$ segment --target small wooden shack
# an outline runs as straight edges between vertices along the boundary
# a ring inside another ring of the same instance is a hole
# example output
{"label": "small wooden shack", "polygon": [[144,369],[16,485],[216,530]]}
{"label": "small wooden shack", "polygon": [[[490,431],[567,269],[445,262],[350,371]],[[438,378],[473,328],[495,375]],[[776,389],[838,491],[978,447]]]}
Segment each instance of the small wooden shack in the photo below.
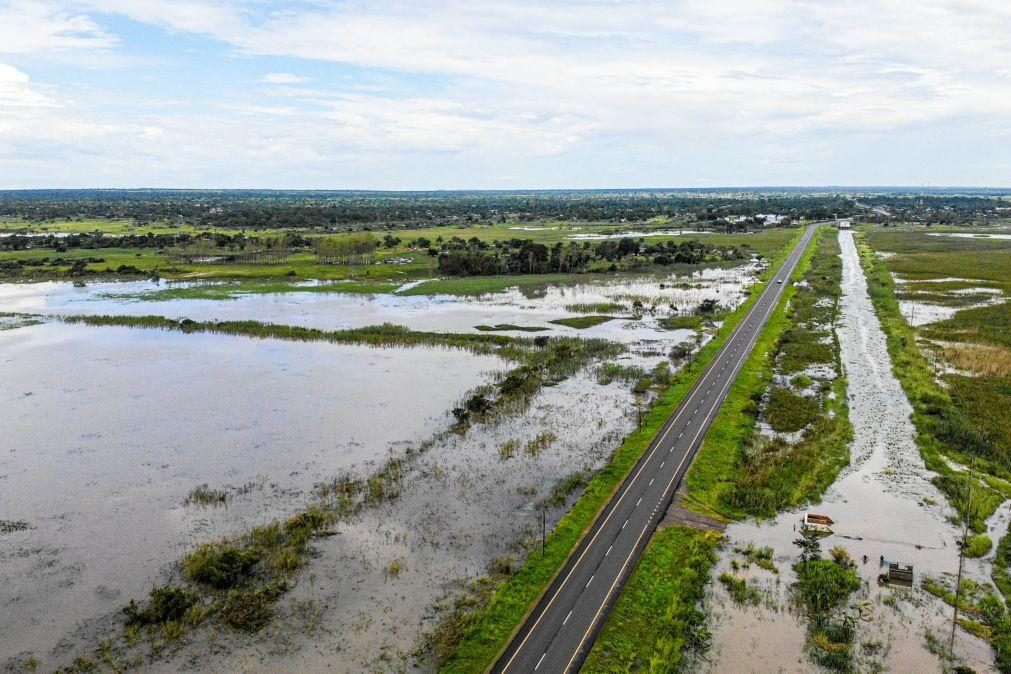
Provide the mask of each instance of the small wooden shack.
{"label": "small wooden shack", "polygon": [[911,586],[913,583],[914,574],[913,565],[896,562],[890,562],[888,572],[888,583]]}

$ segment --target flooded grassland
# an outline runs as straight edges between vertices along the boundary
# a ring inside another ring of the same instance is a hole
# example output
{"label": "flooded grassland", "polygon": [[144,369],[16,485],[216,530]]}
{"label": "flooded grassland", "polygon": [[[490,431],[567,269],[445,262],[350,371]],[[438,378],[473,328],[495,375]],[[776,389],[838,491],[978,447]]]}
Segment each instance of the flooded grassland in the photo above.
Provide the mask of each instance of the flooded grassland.
{"label": "flooded grassland", "polygon": [[[992,671],[993,656],[987,640],[959,630],[952,659],[939,660],[935,652],[946,652],[952,608],[924,587],[952,586],[959,564],[958,544],[963,530],[952,521],[955,515],[922,460],[906,394],[893,372],[885,337],[875,312],[851,232],[839,232],[843,266],[839,317],[835,326],[853,436],[850,446],[850,465],[830,487],[815,510],[833,518],[832,534],[820,539],[822,567],[839,576],[836,586],[846,586],[844,592],[823,605],[804,592],[816,583],[809,573],[816,567],[801,565],[801,510],[787,510],[770,521],[747,520],[731,524],[715,570],[708,604],[713,623],[713,646],[707,671],[808,671],[821,668],[837,671],[940,671],[954,661],[968,664],[978,671]],[[889,570],[880,561],[913,564],[915,579],[911,588],[878,583],[878,576]],[[964,578],[985,585],[991,570],[986,556],[965,561]]]}
{"label": "flooded grassland", "polygon": [[[594,471],[605,463],[677,363],[668,359],[672,346],[704,343],[703,320],[665,327],[658,321],[675,313],[670,307],[711,298],[727,309],[742,301],[756,266],[655,283],[623,281],[584,289],[546,289],[536,297],[507,294],[451,303],[425,297],[398,305],[401,298],[308,294],[260,296],[244,301],[180,300],[162,303],[110,297],[116,287],[71,288],[68,284],[3,286],[4,310],[41,314],[38,320],[10,319],[1,333],[4,451],[0,460],[0,510],[4,582],[0,603],[5,616],[0,658],[10,668],[37,661],[47,670],[82,657],[101,666],[282,671],[426,668],[424,634],[440,621],[438,606],[450,603],[473,580],[516,567],[539,539],[542,515],[549,531]],[[358,344],[257,339],[209,332],[87,326],[52,319],[61,314],[157,314],[200,319],[253,318],[315,326],[365,326],[384,321],[450,333],[493,320],[545,321],[574,313],[569,304],[619,303],[622,317],[586,331],[555,325],[547,335],[601,336],[621,342],[492,414],[478,410],[463,423],[452,411],[496,390],[517,364],[498,354],[423,345],[382,348]],[[240,542],[252,527],[333,506],[340,515],[331,524],[313,524],[307,556],[294,561],[258,592],[271,592],[266,625],[252,636],[226,625],[232,590],[199,589],[178,564],[197,545],[229,536]],[[195,591],[201,599],[183,618],[124,633],[121,606],[166,583]],[[354,487],[354,508],[346,508],[341,491]],[[377,498],[371,475],[382,474]]]}

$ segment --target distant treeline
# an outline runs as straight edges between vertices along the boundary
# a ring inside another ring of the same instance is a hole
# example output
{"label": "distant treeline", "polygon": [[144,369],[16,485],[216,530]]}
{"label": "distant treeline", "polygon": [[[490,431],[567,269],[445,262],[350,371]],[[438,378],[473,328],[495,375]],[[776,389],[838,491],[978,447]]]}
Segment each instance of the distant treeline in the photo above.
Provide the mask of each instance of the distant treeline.
{"label": "distant treeline", "polygon": [[668,241],[647,244],[641,239],[624,238],[596,243],[582,242],[557,243],[549,246],[528,240],[514,239],[489,243],[473,238],[467,241],[455,237],[443,245],[438,258],[440,272],[447,275],[464,276],[582,272],[593,270],[635,270],[654,265],[697,264],[707,261],[739,260],[745,258],[745,253],[733,246],[711,246],[693,241],[680,242]]}
{"label": "distant treeline", "polygon": [[322,191],[54,190],[0,191],[0,216],[40,222],[94,218],[125,219],[140,223],[165,222],[231,229],[279,229],[351,230],[393,226],[407,228],[446,224],[556,219],[569,221],[640,222],[659,216],[680,217],[699,222],[714,222],[730,227],[737,217],[775,214],[797,219],[822,219],[860,215],[873,219],[887,217],[860,206],[860,201],[873,206],[884,206],[897,215],[933,222],[960,222],[977,217],[998,215],[994,208],[1011,205],[1008,190],[929,191],[922,193],[883,188],[870,194],[844,189],[754,189],[748,190],[638,190],[487,192],[378,192]]}

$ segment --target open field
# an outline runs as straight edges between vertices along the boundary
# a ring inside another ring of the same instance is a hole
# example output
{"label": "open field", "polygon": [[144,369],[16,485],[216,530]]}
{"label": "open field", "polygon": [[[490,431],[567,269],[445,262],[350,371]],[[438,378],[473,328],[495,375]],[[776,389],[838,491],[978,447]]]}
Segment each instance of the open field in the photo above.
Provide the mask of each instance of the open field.
{"label": "open field", "polygon": [[[86,280],[90,277],[141,278],[154,276],[172,280],[237,281],[234,292],[272,292],[281,284],[288,284],[291,290],[305,289],[305,280],[348,281],[369,292],[391,292],[406,283],[430,279],[406,292],[417,294],[472,294],[498,291],[508,287],[579,281],[582,274],[545,274],[439,279],[437,259],[417,247],[419,239],[436,245],[456,237],[491,242],[523,239],[546,245],[573,241],[549,225],[530,226],[505,223],[464,228],[442,227],[423,230],[373,230],[375,237],[392,236],[400,241],[391,247],[381,247],[375,254],[375,263],[366,266],[319,264],[314,253],[296,251],[283,261],[275,264],[222,263],[204,264],[187,261],[158,248],[115,248],[115,236],[107,236],[110,247],[78,248],[62,251],[51,248],[0,251],[0,274],[19,280],[36,280],[77,277]],[[753,233],[649,237],[650,241],[697,241],[713,246],[735,246],[762,256],[772,256],[792,235],[793,229],[771,228]],[[123,230],[124,222],[114,221],[106,229],[115,235],[140,233]],[[201,233],[236,235],[232,230],[209,230]],[[585,224],[585,231],[594,231],[594,225]],[[677,272],[678,264],[664,267]],[[309,240],[320,235],[309,232]],[[73,268],[79,260],[83,269]]]}

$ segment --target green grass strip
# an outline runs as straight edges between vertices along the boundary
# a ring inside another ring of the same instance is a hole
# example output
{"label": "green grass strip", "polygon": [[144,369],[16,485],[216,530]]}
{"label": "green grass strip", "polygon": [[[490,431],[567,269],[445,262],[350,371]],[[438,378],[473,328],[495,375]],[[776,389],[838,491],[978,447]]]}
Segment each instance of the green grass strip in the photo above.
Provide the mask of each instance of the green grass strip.
{"label": "green grass strip", "polygon": [[[486,607],[471,614],[465,619],[460,641],[440,671],[452,673],[468,673],[484,671],[491,667],[591,526],[668,419],[721,348],[733,330],[757,300],[760,288],[756,287],[747,301],[726,319],[715,338],[702,348],[692,366],[679,372],[668,389],[659,396],[644,419],[644,424],[632,433],[615,452],[608,464],[594,475],[581,497],[558,523],[547,539],[544,556],[533,552],[518,573],[500,586]],[[768,278],[778,269],[804,232],[799,229],[763,277]]]}
{"label": "green grass strip", "polygon": [[704,597],[710,567],[716,562],[716,549],[721,539],[720,534],[687,527],[671,527],[660,530],[655,534],[615,605],[593,649],[584,664],[582,671],[595,673],[656,672],[676,672],[686,652],[705,640],[705,616],[695,608]]}

